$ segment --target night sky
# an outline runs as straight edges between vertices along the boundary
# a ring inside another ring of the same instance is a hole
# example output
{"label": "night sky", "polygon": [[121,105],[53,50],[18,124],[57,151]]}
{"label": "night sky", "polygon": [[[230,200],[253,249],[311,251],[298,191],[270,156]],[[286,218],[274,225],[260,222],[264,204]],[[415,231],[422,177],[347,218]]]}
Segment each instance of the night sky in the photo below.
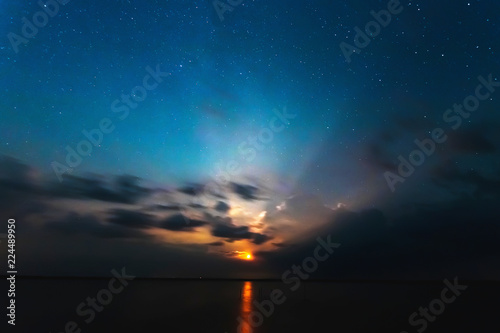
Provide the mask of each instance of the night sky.
{"label": "night sky", "polygon": [[[34,1],[4,1],[0,1],[0,92],[0,218],[16,218],[19,274],[51,276],[100,276],[122,266],[139,276],[154,277],[279,278],[285,269],[311,255],[319,237],[330,237],[342,246],[314,273],[316,278],[438,278],[459,274],[465,278],[500,279],[498,240],[500,236],[500,131],[499,2],[482,0],[408,1],[244,1],[224,12],[211,1],[75,1],[43,7],[50,15],[36,15],[43,8]],[[385,23],[359,35],[382,9],[391,16],[377,16]]]}

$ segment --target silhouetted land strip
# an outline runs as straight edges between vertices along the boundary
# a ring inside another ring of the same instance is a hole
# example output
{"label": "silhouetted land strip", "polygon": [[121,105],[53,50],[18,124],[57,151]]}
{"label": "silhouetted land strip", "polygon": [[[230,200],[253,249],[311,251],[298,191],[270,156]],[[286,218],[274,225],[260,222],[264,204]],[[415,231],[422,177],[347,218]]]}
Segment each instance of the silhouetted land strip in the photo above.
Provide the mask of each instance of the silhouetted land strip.
{"label": "silhouetted land strip", "polygon": [[[441,284],[443,280],[404,280],[396,279],[392,280],[382,279],[312,279],[308,279],[301,282],[343,283],[364,284]],[[217,282],[224,281],[234,281],[271,282],[282,282],[282,279],[240,279],[218,278],[176,278],[154,277],[137,277],[133,280],[148,281],[148,280],[155,281],[213,281]],[[32,276],[25,276],[17,275],[15,279],[38,280],[99,280],[111,278],[113,276]],[[500,284],[500,280],[472,280],[460,279],[460,282],[466,284]],[[4,279],[8,277],[8,275],[0,275],[0,278]]]}

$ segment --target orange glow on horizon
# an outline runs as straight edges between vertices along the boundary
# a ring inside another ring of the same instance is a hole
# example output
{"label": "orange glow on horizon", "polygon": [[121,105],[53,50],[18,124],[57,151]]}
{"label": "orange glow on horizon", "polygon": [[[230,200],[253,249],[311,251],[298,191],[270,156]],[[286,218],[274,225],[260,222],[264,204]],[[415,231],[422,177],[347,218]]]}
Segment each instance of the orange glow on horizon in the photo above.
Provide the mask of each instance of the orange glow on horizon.
{"label": "orange glow on horizon", "polygon": [[240,258],[247,260],[253,260],[253,257],[251,253],[247,252],[243,252],[240,254]]}
{"label": "orange glow on horizon", "polygon": [[234,251],[236,258],[246,260],[252,260],[254,259],[252,254],[250,252],[242,251]]}

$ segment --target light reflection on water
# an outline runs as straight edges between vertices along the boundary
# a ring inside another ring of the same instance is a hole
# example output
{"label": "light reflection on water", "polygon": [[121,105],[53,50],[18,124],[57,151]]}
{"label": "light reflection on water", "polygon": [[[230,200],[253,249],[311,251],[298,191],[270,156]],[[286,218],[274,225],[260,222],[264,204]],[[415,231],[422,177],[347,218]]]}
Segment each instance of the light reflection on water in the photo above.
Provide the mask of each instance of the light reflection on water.
{"label": "light reflection on water", "polygon": [[253,295],[252,282],[248,281],[245,281],[243,287],[241,295],[240,316],[243,320],[241,324],[239,332],[244,333],[252,333],[252,328],[249,323],[249,317],[252,310],[252,301]]}

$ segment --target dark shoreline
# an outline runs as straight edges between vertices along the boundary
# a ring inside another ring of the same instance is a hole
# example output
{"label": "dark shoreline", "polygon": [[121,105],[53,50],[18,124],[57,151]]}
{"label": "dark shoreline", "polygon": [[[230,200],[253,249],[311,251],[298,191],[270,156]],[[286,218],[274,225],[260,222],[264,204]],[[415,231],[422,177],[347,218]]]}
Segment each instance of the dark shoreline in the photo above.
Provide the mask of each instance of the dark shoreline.
{"label": "dark shoreline", "polygon": [[[308,279],[300,281],[302,282],[340,283],[361,284],[441,284],[444,280],[401,280],[371,279],[332,279]],[[174,278],[152,277],[135,277],[134,280],[149,281],[213,281],[232,281],[236,282],[240,281],[265,282],[282,282],[282,279],[244,279],[212,278]],[[99,280],[112,278],[112,276],[88,276],[84,277],[72,276],[26,276],[16,275],[16,279],[31,280]],[[500,284],[500,280],[492,280],[460,279],[460,282],[475,284]],[[8,278],[10,275],[0,275],[0,278]]]}

